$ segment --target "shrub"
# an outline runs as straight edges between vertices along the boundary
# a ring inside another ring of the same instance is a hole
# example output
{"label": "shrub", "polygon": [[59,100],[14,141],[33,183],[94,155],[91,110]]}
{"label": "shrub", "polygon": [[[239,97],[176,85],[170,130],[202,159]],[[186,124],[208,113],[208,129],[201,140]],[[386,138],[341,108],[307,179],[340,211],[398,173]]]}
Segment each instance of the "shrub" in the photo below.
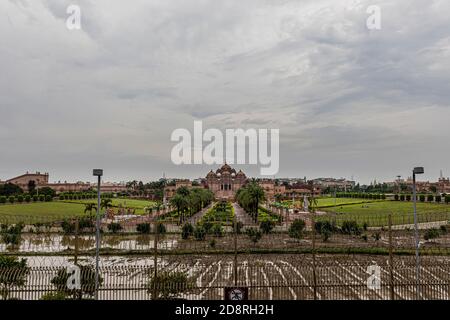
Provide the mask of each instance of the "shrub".
{"label": "shrub", "polygon": [[364,231],[367,231],[368,229],[368,223],[366,222],[364,222],[362,227]]}
{"label": "shrub", "polygon": [[65,234],[71,234],[75,232],[75,224],[67,220],[64,220],[61,224],[62,229]]}
{"label": "shrub", "polygon": [[45,201],[45,196],[44,195],[40,195],[39,197],[39,201],[43,201],[41,202]]}
{"label": "shrub", "polygon": [[205,239],[206,235],[206,231],[201,225],[197,225],[193,232],[195,240],[201,241]]}
{"label": "shrub", "polygon": [[183,293],[187,293],[194,289],[194,284],[192,280],[188,278],[188,275],[184,272],[178,271],[176,272],[160,272],[156,277],[152,277],[149,284],[147,292],[152,295],[152,299],[170,299],[175,298],[179,295]]}
{"label": "shrub", "polygon": [[213,223],[207,220],[206,220],[202,222],[202,225],[206,233],[210,233],[211,231],[211,229],[213,225]]}
{"label": "shrub", "polygon": [[376,232],[376,233],[372,235],[375,240],[375,241],[379,241],[381,239],[381,235],[380,232]]}
{"label": "shrub", "polygon": [[17,202],[21,203],[25,200],[24,199],[22,195],[18,195],[20,196],[17,196]]}
{"label": "shrub", "polygon": [[275,225],[273,224],[275,223],[270,220],[265,220],[260,223],[260,227],[261,231],[265,234],[269,234],[271,232]]}
{"label": "shrub", "polygon": [[301,238],[306,225],[304,220],[299,219],[295,219],[292,223],[288,230],[289,236],[296,239],[300,239]]}
{"label": "shrub", "polygon": [[438,229],[434,228],[426,230],[426,231],[424,235],[424,239],[428,241],[429,240],[437,238],[440,236],[440,233]]}
{"label": "shrub", "polygon": [[354,235],[359,235],[361,234],[361,230],[356,221],[344,221],[342,224],[341,230],[343,234]]}
{"label": "shrub", "polygon": [[4,204],[8,201],[7,200],[6,196],[0,196],[0,204]]}
{"label": "shrub", "polygon": [[20,243],[22,230],[23,230],[24,226],[22,223],[18,223],[20,224],[9,225],[11,226],[3,225],[1,227],[1,236],[4,243],[8,245],[10,244],[13,245],[17,245]]}
{"label": "shrub", "polygon": [[211,242],[210,240],[209,244],[211,248],[215,248],[216,246],[216,240],[215,239],[211,239]]}
{"label": "shrub", "polygon": [[368,238],[366,234],[364,234],[360,237],[366,242],[368,241]]}
{"label": "shrub", "polygon": [[223,228],[221,224],[214,224],[212,228],[211,227],[211,232],[214,236],[218,237],[222,237],[224,233],[224,232]]}
{"label": "shrub", "polygon": [[257,243],[262,237],[262,235],[261,231],[255,228],[249,228],[245,230],[248,236],[253,243]]}
{"label": "shrub", "polygon": [[419,195],[419,201],[421,202],[425,202],[425,195]]}
{"label": "shrub", "polygon": [[31,196],[30,195],[26,195],[24,199],[25,199],[25,202],[29,203],[31,200]]}
{"label": "shrub", "polygon": [[440,228],[441,233],[443,234],[447,234],[448,232],[448,226],[446,225],[441,225]]}
{"label": "shrub", "polygon": [[151,231],[151,227],[150,223],[140,223],[136,225],[136,231],[142,234],[149,234]]}
{"label": "shrub", "polygon": [[51,195],[46,195],[45,198],[46,203],[47,202],[51,202],[53,199]]}
{"label": "shrub", "polygon": [[112,233],[116,233],[120,231],[121,229],[122,231],[122,227],[120,223],[112,222],[109,224],[108,225],[108,230],[112,232]]}
{"label": "shrub", "polygon": [[446,195],[444,199],[446,204],[450,203],[450,195]]}
{"label": "shrub", "polygon": [[8,200],[12,205],[15,201],[15,197],[14,196],[10,196],[8,199]]}
{"label": "shrub", "polygon": [[37,195],[33,195],[32,199],[34,201],[32,202],[37,202],[39,199]]}
{"label": "shrub", "polygon": [[400,196],[400,201],[405,201],[405,196],[406,195],[402,194]]}
{"label": "shrub", "polygon": [[394,196],[395,201],[398,201],[399,200],[399,196],[400,195],[396,194]]}
{"label": "shrub", "polygon": [[438,196],[435,196],[435,200],[437,203],[441,203],[442,199],[440,195],[436,195]]}
{"label": "shrub", "polygon": [[407,195],[406,196],[406,201],[411,201],[411,195],[409,194]]}
{"label": "shrub", "polygon": [[434,198],[434,196],[432,195],[427,195],[427,201],[429,202],[433,202]]}
{"label": "shrub", "polygon": [[165,225],[159,222],[157,224],[156,230],[157,229],[158,234],[164,234],[166,233],[166,229]]}
{"label": "shrub", "polygon": [[182,230],[182,234],[181,232],[182,239],[187,239],[193,234],[194,228],[191,223],[187,223],[183,225]]}

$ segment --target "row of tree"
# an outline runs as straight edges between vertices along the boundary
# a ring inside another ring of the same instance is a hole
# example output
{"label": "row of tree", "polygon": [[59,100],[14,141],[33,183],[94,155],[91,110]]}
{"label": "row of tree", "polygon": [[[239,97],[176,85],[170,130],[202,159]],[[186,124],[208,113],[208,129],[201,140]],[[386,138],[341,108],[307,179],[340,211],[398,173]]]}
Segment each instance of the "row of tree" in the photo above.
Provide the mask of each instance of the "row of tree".
{"label": "row of tree", "polygon": [[265,194],[263,189],[257,182],[257,181],[253,179],[248,183],[237,191],[236,199],[239,204],[245,211],[251,215],[256,224],[258,220],[258,210],[260,203],[266,200]]}
{"label": "row of tree", "polygon": [[343,193],[336,193],[336,197],[339,198],[352,198],[367,199],[382,200],[386,199],[386,195],[383,193],[353,193],[345,192]]}
{"label": "row of tree", "polygon": [[[443,200],[446,204],[450,203],[450,195],[445,194],[441,196],[442,195],[437,195],[427,194],[429,195],[422,194],[418,194],[417,197],[418,201],[423,202],[427,201],[428,202],[432,202],[441,203]],[[395,194],[394,196],[394,200],[399,201],[411,201],[413,197],[411,194]]]}
{"label": "row of tree", "polygon": [[203,208],[208,206],[212,202],[214,198],[214,194],[208,189],[200,188],[194,188],[190,189],[184,186],[177,189],[175,195],[170,199],[170,203],[176,210],[179,218],[180,224],[184,222],[186,218],[191,216]]}

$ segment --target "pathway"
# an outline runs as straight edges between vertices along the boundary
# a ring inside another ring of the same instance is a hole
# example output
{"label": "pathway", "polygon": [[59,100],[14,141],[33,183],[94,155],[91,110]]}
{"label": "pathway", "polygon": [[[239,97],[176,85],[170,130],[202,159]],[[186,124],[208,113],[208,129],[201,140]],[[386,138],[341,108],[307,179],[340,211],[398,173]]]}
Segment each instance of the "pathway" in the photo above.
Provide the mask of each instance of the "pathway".
{"label": "pathway", "polygon": [[257,226],[249,215],[245,212],[243,208],[238,205],[237,203],[234,203],[232,204],[235,212],[236,218],[238,221],[242,222],[244,226]]}

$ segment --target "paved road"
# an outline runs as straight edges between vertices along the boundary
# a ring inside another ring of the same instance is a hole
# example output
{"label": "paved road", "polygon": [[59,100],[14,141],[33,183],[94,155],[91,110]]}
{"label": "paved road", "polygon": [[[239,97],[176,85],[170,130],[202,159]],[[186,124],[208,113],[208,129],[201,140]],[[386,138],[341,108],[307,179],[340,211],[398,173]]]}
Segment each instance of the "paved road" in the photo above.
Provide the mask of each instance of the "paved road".
{"label": "paved road", "polygon": [[214,207],[215,203],[211,203],[209,206],[203,209],[192,216],[193,217],[188,218],[188,222],[194,225],[195,224],[201,219],[208,209],[209,210],[213,205]]}
{"label": "paved road", "polygon": [[237,220],[242,222],[244,226],[257,226],[257,224],[255,224],[250,216],[250,215],[247,214],[242,207],[240,207],[237,203],[233,203],[233,205],[236,217]]}

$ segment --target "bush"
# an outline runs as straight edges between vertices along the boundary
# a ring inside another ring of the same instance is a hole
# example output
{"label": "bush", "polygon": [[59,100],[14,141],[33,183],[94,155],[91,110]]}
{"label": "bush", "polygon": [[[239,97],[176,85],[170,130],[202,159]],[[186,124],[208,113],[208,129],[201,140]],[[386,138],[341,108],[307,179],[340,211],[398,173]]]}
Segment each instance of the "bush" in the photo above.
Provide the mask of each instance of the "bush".
{"label": "bush", "polygon": [[45,196],[44,195],[40,195],[39,197],[39,201],[43,202],[44,200],[45,202]]}
{"label": "bush", "polygon": [[343,234],[354,235],[359,235],[361,234],[361,230],[356,221],[344,221],[342,225],[341,230]]}
{"label": "bush", "polygon": [[26,195],[24,199],[25,199],[25,202],[29,203],[31,200],[31,196],[30,195]]}
{"label": "bush", "polygon": [[75,231],[75,223],[73,223],[67,220],[64,220],[61,224],[62,229],[65,234],[73,234]]}
{"label": "bush", "polygon": [[206,232],[206,233],[210,233],[211,231],[211,229],[213,225],[213,223],[207,220],[203,221],[201,222],[203,223],[201,223],[203,227]]}
{"label": "bush", "polygon": [[120,231],[121,229],[122,231],[122,227],[120,223],[112,222],[109,224],[108,225],[108,230],[113,233],[116,233]]}
{"label": "bush", "polygon": [[419,195],[419,201],[421,202],[425,202],[425,195]]}
{"label": "bush", "polygon": [[178,272],[160,272],[156,277],[152,277],[149,284],[147,292],[152,295],[152,299],[170,299],[175,298],[182,293],[187,293],[194,289],[194,284],[192,280],[188,278],[188,275],[184,272],[176,271]]}
{"label": "bush", "polygon": [[32,202],[37,202],[39,199],[37,195],[33,195],[32,199],[34,201]]}
{"label": "bush", "polygon": [[8,201],[7,200],[6,196],[0,196],[0,204],[4,204]]}
{"label": "bush", "polygon": [[260,227],[261,231],[265,234],[269,234],[271,232],[275,225],[271,220],[265,220],[260,223]]}
{"label": "bush", "polygon": [[376,233],[372,235],[375,240],[375,241],[379,241],[381,238],[381,234],[380,232],[376,232]]}
{"label": "bush", "polygon": [[140,223],[136,225],[136,231],[142,234],[149,234],[151,231],[151,227],[150,223]]}
{"label": "bush", "polygon": [[14,196],[10,196],[8,199],[8,200],[12,205],[15,201],[15,197]]}
{"label": "bush", "polygon": [[216,240],[215,239],[211,239],[211,242],[210,240],[209,244],[211,248],[215,248],[216,246]]}
{"label": "bush", "polygon": [[181,232],[182,239],[187,239],[193,234],[194,228],[191,223],[187,223],[183,225],[182,230],[182,234]]}
{"label": "bush", "polygon": [[24,199],[22,195],[18,195],[20,196],[17,196],[17,202],[21,203],[25,200]]}
{"label": "bush", "polygon": [[448,226],[446,225],[441,225],[440,228],[441,233],[443,234],[447,234],[448,232]]}
{"label": "bush", "polygon": [[438,196],[435,196],[435,200],[437,203],[441,203],[442,199],[440,195],[436,195]]}
{"label": "bush", "polygon": [[407,195],[406,196],[406,201],[411,201],[411,195],[409,194]]}
{"label": "bush", "polygon": [[434,228],[426,230],[426,231],[424,235],[424,239],[428,241],[429,240],[437,238],[440,236],[440,233],[438,229]]}
{"label": "bush", "polygon": [[433,202],[434,198],[434,196],[432,195],[428,195],[427,198],[428,203],[429,202]]}
{"label": "bush", "polygon": [[[84,293],[90,296],[94,296],[95,292],[95,271],[93,267],[87,266],[78,266],[80,269],[80,281],[81,289],[72,289],[72,290],[67,287],[67,283],[71,275],[67,272],[67,268],[63,267],[59,269],[56,275],[50,282],[55,286],[57,290],[60,294],[71,295],[75,298],[81,299]],[[99,274],[99,286],[101,286],[103,282],[103,278]]]}
{"label": "bush", "polygon": [[248,236],[253,243],[257,243],[262,237],[262,235],[261,231],[255,228],[249,228],[245,230]]}
{"label": "bush", "polygon": [[205,239],[206,235],[206,231],[201,225],[197,225],[195,229],[194,230],[193,235],[194,233],[194,238],[199,241],[201,241]]}
{"label": "bush", "polygon": [[296,239],[300,239],[301,238],[306,225],[305,221],[304,221],[300,219],[295,219],[292,223],[288,230],[289,236]]}
{"label": "bush", "polygon": [[446,195],[444,199],[446,204],[450,203],[450,195]]}
{"label": "bush", "polygon": [[366,243],[368,240],[368,238],[366,234],[364,234],[361,236],[362,240],[364,240]]}
{"label": "bush", "polygon": [[402,194],[400,196],[400,201],[405,201],[405,196],[406,195]]}
{"label": "bush", "polygon": [[46,203],[47,202],[51,202],[53,199],[51,195],[46,195],[45,198]]}
{"label": "bush", "polygon": [[23,230],[24,226],[22,223],[18,223],[20,224],[9,225],[11,226],[3,225],[1,227],[1,234],[3,242],[8,245],[10,244],[13,245],[17,245],[20,243],[22,230]]}
{"label": "bush", "polygon": [[166,229],[165,225],[159,222],[157,224],[156,230],[157,229],[158,234],[164,234],[166,233]]}
{"label": "bush", "polygon": [[223,228],[221,224],[214,224],[212,228],[211,227],[211,232],[214,236],[218,237],[222,237],[224,233],[224,232]]}
{"label": "bush", "polygon": [[399,196],[400,195],[396,194],[394,196],[395,201],[398,201],[399,200]]}

